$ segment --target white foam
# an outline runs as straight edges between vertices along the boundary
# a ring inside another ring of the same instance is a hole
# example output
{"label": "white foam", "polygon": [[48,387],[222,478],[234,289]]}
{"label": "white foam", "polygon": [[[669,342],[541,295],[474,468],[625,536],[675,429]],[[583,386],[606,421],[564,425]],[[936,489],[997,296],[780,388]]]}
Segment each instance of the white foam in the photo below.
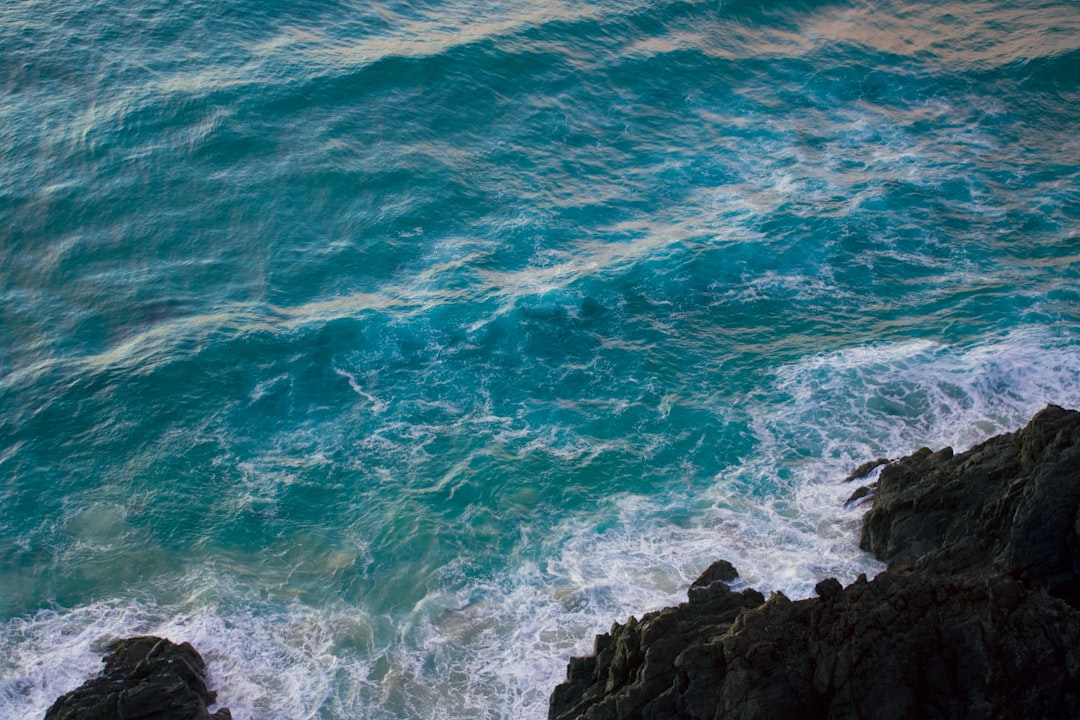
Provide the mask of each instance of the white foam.
{"label": "white foam", "polygon": [[776,410],[763,406],[757,409],[758,432],[769,441],[793,435],[803,437],[801,450],[848,462],[875,457],[904,455],[923,445],[937,448],[948,445],[961,450],[996,433],[1014,430],[1049,403],[1080,406],[1080,352],[1042,327],[1022,328],[977,345],[961,348],[923,340],[862,346],[816,356],[776,372]]}
{"label": "white foam", "polygon": [[259,401],[266,393],[271,391],[280,384],[288,383],[291,391],[292,380],[290,375],[283,373],[269,379],[261,381],[254,387],[249,396],[249,404],[253,404]]}
{"label": "white foam", "polygon": [[347,379],[351,389],[362,398],[369,403],[371,410],[374,414],[381,414],[386,410],[389,404],[385,401],[367,392],[363,387],[362,381],[353,373],[334,365],[333,369],[336,374]]}

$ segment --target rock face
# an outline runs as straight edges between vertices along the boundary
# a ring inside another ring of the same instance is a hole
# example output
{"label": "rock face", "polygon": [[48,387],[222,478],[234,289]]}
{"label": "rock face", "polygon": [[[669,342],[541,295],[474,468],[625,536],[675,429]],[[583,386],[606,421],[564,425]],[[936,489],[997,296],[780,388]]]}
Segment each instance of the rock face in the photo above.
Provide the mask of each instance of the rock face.
{"label": "rock face", "polygon": [[934,453],[925,448],[884,468],[876,484],[873,505],[864,520],[861,547],[893,565],[910,561],[919,570],[954,573],[993,570],[1014,576],[1077,605],[1080,576],[1080,543],[1077,510],[1080,505],[1080,413],[1051,406],[1041,412],[1021,431],[996,437],[956,457],[949,448]]}
{"label": "rock face", "polygon": [[60,697],[46,713],[45,720],[229,720],[232,714],[226,709],[221,709],[212,714],[207,710],[215,701],[215,694],[207,689],[205,682],[205,663],[189,643],[175,644],[168,640],[150,636],[121,640],[111,645],[103,661],[105,665],[102,675],[91,679],[75,690]]}
{"label": "rock face", "polygon": [[869,583],[863,576],[846,588],[832,578],[817,584],[818,597],[794,602],[775,592],[767,601],[754,590],[734,592],[725,584],[734,576],[711,568],[691,587],[690,602],[635,618],[597,637],[594,656],[571,659],[567,679],[552,694],[548,720],[710,720],[722,718],[1059,718],[1080,716],[1080,413],[1050,406],[1021,431],[996,437],[962,454],[924,449],[886,466],[872,489],[873,504],[864,524],[861,544],[890,566]]}

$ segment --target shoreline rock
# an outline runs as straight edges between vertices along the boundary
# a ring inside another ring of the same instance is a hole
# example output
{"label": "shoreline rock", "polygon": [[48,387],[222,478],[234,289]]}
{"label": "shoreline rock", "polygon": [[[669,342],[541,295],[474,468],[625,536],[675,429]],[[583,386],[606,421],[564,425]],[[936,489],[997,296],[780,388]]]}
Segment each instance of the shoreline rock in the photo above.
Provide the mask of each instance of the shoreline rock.
{"label": "shoreline rock", "polygon": [[830,577],[817,585],[817,597],[793,602],[776,592],[766,600],[756,590],[732,591],[713,567],[691,586],[689,602],[644,615],[597,637],[593,655],[570,660],[567,678],[551,695],[548,720],[711,720],[715,718],[1080,718],[1080,412],[1049,406],[1017,432],[997,436],[957,456],[949,447],[935,453],[926,448],[884,466],[873,488],[863,493],[871,505],[863,525],[861,546],[889,564],[872,582],[862,576],[846,588]]}
{"label": "shoreline rock", "polygon": [[208,689],[205,682],[205,663],[197,651],[188,643],[176,644],[168,640],[152,636],[140,636],[117,641],[111,644],[102,660],[104,664],[102,674],[87,681],[80,687],[58,698],[46,713],[45,720],[231,720],[230,710],[222,708],[211,714],[208,709],[216,702],[216,694]]}

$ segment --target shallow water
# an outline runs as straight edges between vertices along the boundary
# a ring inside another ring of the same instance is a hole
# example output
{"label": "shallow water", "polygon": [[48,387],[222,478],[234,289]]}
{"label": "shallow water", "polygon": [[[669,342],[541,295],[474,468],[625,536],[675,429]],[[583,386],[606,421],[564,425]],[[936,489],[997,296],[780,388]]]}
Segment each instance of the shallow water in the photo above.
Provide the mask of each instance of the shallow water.
{"label": "shallow water", "polygon": [[826,575],[848,581],[879,566],[856,548],[860,511],[842,508],[851,488],[837,482],[866,459],[950,445],[960,448],[1019,425],[1048,402],[1080,407],[1080,13],[1072,2],[531,2],[455,0],[420,3],[117,3],[10,3],[0,8],[0,718],[33,718],[97,668],[100,648],[120,635],[151,632],[193,642],[206,656],[222,704],[244,718],[541,718],[569,655],[584,653],[611,622],[674,602],[714,558],[731,559],[748,585],[804,597]]}

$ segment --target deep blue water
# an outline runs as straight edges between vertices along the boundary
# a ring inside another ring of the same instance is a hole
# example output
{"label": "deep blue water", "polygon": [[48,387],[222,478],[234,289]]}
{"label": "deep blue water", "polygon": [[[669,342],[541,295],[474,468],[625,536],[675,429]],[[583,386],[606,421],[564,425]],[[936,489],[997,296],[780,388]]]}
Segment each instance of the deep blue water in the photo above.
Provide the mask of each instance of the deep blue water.
{"label": "deep blue water", "polygon": [[0,4],[0,718],[32,718],[98,668],[99,649],[116,637],[148,631],[195,643],[210,663],[211,682],[236,718],[540,718],[570,655],[584,653],[612,621],[679,601],[694,576],[718,556],[736,563],[746,584],[802,598],[826,575],[848,581],[879,566],[856,548],[860,510],[845,510],[842,477],[864,460],[950,444],[960,448],[1019,425],[1048,402],[1080,407],[1080,6],[1070,0],[684,2],[463,0],[417,2],[10,2]]}

